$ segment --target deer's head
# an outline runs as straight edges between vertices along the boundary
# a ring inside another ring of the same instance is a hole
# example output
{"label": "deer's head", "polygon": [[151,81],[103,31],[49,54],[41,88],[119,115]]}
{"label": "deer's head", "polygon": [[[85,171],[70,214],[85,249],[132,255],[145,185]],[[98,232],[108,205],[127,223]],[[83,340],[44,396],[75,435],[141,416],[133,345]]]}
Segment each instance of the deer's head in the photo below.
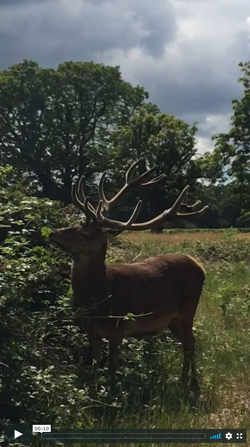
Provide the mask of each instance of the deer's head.
{"label": "deer's head", "polygon": [[113,237],[126,230],[133,231],[147,230],[153,228],[163,222],[178,219],[183,219],[204,214],[208,207],[208,205],[197,211],[195,209],[200,204],[200,200],[192,205],[187,205],[186,203],[189,185],[185,187],[171,208],[167,209],[152,220],[140,223],[135,223],[141,209],[142,201],[138,202],[131,216],[127,222],[123,222],[110,219],[106,215],[109,210],[129,191],[138,187],[147,187],[156,184],[164,179],[166,175],[161,175],[151,180],[148,179],[156,167],[147,170],[137,178],[133,179],[133,174],[136,168],[143,160],[142,158],[132,164],[125,174],[125,184],[114,197],[109,200],[105,196],[103,188],[106,172],[102,174],[99,184],[99,201],[96,209],[90,202],[90,198],[85,196],[83,185],[83,177],[76,183],[72,187],[72,200],[76,207],[81,210],[85,217],[85,219],[81,224],[66,228],[55,230],[50,236],[50,240],[58,245],[64,250],[72,254],[79,253],[90,258],[96,256],[102,247],[106,246],[108,237]]}

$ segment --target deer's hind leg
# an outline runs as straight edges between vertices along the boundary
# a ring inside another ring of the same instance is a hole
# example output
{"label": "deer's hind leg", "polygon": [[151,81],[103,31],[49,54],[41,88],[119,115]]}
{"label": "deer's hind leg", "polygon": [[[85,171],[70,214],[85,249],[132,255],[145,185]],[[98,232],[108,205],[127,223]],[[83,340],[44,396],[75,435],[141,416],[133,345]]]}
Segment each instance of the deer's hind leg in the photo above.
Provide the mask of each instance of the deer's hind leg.
{"label": "deer's hind leg", "polygon": [[191,369],[192,377],[192,381],[194,385],[198,386],[197,374],[195,360],[195,339],[193,333],[193,320],[185,319],[181,316],[171,321],[169,327],[175,338],[176,338],[181,342],[183,347],[184,357],[181,379],[182,384],[187,387],[188,383],[189,373]]}

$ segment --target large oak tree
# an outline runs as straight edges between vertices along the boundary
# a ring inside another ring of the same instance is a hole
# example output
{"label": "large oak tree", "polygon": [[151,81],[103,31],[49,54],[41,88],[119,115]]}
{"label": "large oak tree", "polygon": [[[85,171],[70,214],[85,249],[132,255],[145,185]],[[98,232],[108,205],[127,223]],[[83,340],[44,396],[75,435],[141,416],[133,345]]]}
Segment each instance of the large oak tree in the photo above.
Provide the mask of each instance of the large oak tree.
{"label": "large oak tree", "polygon": [[70,198],[70,186],[74,176],[83,175],[88,187],[95,180],[95,176],[106,167],[110,145],[109,141],[110,131],[123,124],[141,107],[148,95],[142,87],[134,87],[123,81],[118,67],[110,67],[90,62],[67,62],[59,65],[58,69],[41,68],[37,63],[30,61],[23,62],[0,72],[0,156],[2,163],[13,165],[21,174],[29,178],[34,187],[43,196],[68,202]]}

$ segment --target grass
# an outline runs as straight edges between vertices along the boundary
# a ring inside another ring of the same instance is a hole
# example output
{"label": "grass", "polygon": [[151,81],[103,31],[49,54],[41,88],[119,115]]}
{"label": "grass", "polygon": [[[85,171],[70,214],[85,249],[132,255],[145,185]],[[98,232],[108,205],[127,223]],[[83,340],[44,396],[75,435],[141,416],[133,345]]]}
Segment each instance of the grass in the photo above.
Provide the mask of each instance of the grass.
{"label": "grass", "polygon": [[[198,401],[194,404],[185,401],[181,392],[177,385],[177,379],[181,368],[182,356],[178,346],[168,337],[168,333],[142,341],[127,342],[123,350],[123,360],[131,364],[126,377],[126,367],[122,368],[123,376],[123,394],[114,407],[112,425],[116,428],[223,428],[246,428],[250,431],[250,403],[248,399],[250,388],[250,327],[249,323],[250,305],[250,243],[248,234],[204,232],[178,233],[152,235],[148,233],[129,233],[120,238],[109,250],[109,262],[120,261],[130,262],[159,254],[174,252],[188,253],[200,260],[205,267],[207,274],[206,282],[195,320],[195,330],[197,342],[197,362],[201,383],[201,394]],[[131,366],[134,362],[134,379],[135,387],[131,386],[133,373]],[[102,416],[103,427],[107,427],[105,411]],[[145,355],[147,343],[149,355],[148,364]],[[140,370],[140,361],[146,367],[146,371]],[[141,373],[141,387],[138,386],[138,377]],[[152,393],[148,393],[150,386]],[[138,354],[134,356],[137,348]]]}
{"label": "grass", "polygon": [[173,243],[175,244],[179,242],[188,241],[209,241],[226,239],[227,241],[228,237],[235,240],[241,239],[248,240],[250,239],[250,231],[246,232],[238,231],[234,229],[230,229],[222,230],[218,229],[211,231],[206,230],[202,231],[187,230],[179,229],[175,230],[167,230],[163,233],[159,234],[147,232],[136,233],[136,232],[127,233],[122,237],[132,242],[139,243],[146,240],[149,240],[150,235],[150,242],[160,243],[165,242],[168,244]]}

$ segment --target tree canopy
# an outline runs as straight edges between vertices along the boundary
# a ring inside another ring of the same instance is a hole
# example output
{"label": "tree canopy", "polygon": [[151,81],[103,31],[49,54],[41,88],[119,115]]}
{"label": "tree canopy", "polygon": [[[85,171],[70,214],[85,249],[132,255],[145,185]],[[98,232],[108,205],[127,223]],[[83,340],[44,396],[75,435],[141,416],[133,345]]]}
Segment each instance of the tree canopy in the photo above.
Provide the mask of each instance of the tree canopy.
{"label": "tree canopy", "polygon": [[[149,102],[148,94],[143,87],[132,85],[122,79],[119,67],[111,67],[91,62],[65,62],[56,69],[40,67],[36,62],[26,60],[0,72],[0,161],[3,166],[12,166],[16,176],[24,181],[31,195],[62,201],[66,205],[71,202],[70,193],[72,181],[83,175],[86,191],[97,202],[97,184],[101,172],[107,171],[105,187],[108,195],[114,194],[122,185],[125,169],[134,161],[143,156],[146,161],[142,169],[156,164],[156,175],[166,174],[166,180],[151,190],[139,191],[144,203],[141,218],[148,218],[160,212],[171,204],[185,184],[191,184],[191,193],[211,205],[208,214],[197,221],[197,225],[216,227],[247,225],[250,206],[250,63],[240,64],[243,75],[239,81],[244,89],[242,99],[234,99],[230,131],[213,135],[214,149],[202,156],[198,156],[196,135],[198,123],[190,125],[177,117],[161,112],[157,106]],[[114,210],[118,218],[129,213],[128,202],[137,198],[130,194],[127,201]]]}
{"label": "tree canopy", "polygon": [[142,87],[134,87],[123,81],[118,67],[108,67],[98,64],[81,62],[75,63],[69,62],[59,65],[57,70],[40,68],[37,63],[30,61],[23,62],[0,72],[0,155],[2,163],[8,163],[14,166],[22,176],[28,177],[35,190],[39,191],[42,196],[54,199],[60,199],[66,202],[70,201],[70,189],[73,177],[83,175],[87,186],[95,180],[95,176],[107,166],[110,131],[128,120],[131,115],[143,104],[148,95]]}

